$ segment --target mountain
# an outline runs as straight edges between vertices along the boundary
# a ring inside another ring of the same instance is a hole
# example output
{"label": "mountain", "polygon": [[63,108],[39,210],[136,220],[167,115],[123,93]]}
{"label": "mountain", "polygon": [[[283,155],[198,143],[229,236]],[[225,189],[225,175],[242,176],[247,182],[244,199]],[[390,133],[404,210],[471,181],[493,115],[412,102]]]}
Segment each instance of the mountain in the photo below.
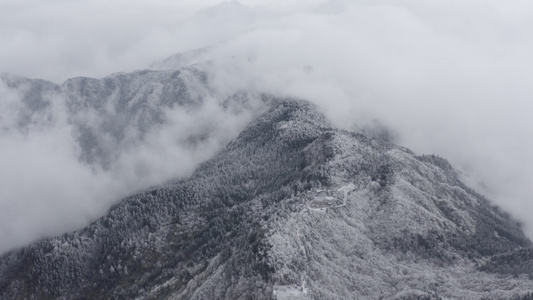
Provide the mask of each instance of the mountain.
{"label": "mountain", "polygon": [[[519,224],[484,197],[462,183],[456,170],[443,158],[433,155],[417,155],[408,149],[395,145],[383,135],[337,129],[311,104],[303,100],[264,96],[260,98],[266,108],[214,157],[198,166],[191,176],[166,182],[121,200],[105,215],[84,228],[10,251],[0,258],[0,299],[533,299],[533,251]],[[41,120],[52,103],[50,93],[62,95],[67,100],[68,115],[81,149],[80,160],[106,167],[115,157],[114,147],[99,139],[105,134],[120,148],[142,139],[143,132],[164,121],[164,110],[176,105],[194,108],[211,92],[205,74],[193,66],[177,71],[141,71],[128,74],[116,74],[102,79],[76,78],[59,85],[3,75],[9,86],[24,86],[24,102],[30,111],[21,120]],[[243,91],[222,101],[225,107],[245,107],[249,97]],[[139,133],[131,141],[125,131],[135,125]],[[86,111],[98,112],[96,121],[87,122]],[[20,121],[20,129],[33,123]]]}
{"label": "mountain", "polygon": [[187,52],[179,53],[173,55],[161,60],[153,62],[150,66],[150,69],[157,70],[176,70],[193,65],[214,59],[218,57],[214,53],[216,49],[216,46],[211,46],[192,50]]}
{"label": "mountain", "polygon": [[0,78],[6,86],[20,94],[21,102],[14,125],[9,130],[27,131],[32,126],[47,127],[58,117],[58,108],[53,106],[64,106],[66,122],[74,128],[72,133],[80,149],[80,160],[106,168],[115,160],[121,152],[135,146],[142,141],[147,133],[166,122],[165,112],[176,106],[191,110],[201,105],[204,99],[209,93],[206,88],[207,73],[199,68],[189,67],[178,70],[158,71],[144,70],[126,74],[117,73],[101,79],[81,77],[70,79],[59,85],[46,81],[29,79],[3,74]]}

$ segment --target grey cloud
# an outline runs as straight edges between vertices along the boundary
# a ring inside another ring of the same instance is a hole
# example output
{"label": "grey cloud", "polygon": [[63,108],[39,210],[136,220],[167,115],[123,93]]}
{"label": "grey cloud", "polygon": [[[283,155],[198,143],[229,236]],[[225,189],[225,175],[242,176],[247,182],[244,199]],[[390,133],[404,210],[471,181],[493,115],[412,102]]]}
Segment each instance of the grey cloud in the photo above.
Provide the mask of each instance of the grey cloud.
{"label": "grey cloud", "polygon": [[[101,215],[115,202],[131,193],[169,180],[189,175],[199,163],[211,157],[237,135],[252,118],[261,110],[262,102],[251,94],[240,95],[238,99],[233,99],[231,93],[218,99],[203,85],[208,83],[207,74],[200,68],[195,67],[176,71],[142,71],[129,74],[116,74],[102,79],[74,78],[61,85],[50,84],[47,89],[37,91],[33,88],[37,81],[13,77],[1,80],[0,98],[5,109],[2,120],[0,156],[0,253],[34,240],[84,226]],[[246,104],[233,111],[232,103],[243,99]],[[43,108],[32,109],[32,104],[39,101],[47,103]],[[31,122],[24,122],[26,115],[30,116]]]}

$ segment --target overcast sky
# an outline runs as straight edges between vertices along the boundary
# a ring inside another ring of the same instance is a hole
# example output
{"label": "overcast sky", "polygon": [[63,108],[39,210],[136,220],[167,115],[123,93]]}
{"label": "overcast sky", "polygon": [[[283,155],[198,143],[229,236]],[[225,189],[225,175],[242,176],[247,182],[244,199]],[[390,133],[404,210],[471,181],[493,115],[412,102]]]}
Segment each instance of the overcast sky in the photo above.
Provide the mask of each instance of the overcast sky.
{"label": "overcast sky", "polygon": [[[336,1],[307,0],[226,2],[205,0],[187,1],[155,0],[151,1],[59,0],[0,0],[0,71],[33,78],[41,78],[58,83],[75,76],[102,77],[112,73],[146,68],[153,62],[178,52],[216,45],[214,57],[232,57],[236,59],[219,63],[217,84],[229,90],[245,87],[282,95],[303,97],[315,103],[340,127],[353,128],[377,120],[397,133],[398,142],[420,154],[437,154],[447,158],[469,176],[464,179],[474,186],[482,182],[489,188],[483,192],[526,224],[528,235],[533,237],[533,151],[533,57],[533,2],[525,0],[412,1],[408,0]],[[48,139],[39,135],[27,140],[2,137],[0,154],[10,156],[14,166],[26,152],[37,165],[47,160],[47,156],[36,150],[43,145],[54,150],[57,134]],[[31,194],[11,188],[9,197],[0,200],[3,207],[13,207],[25,199],[14,215],[21,220],[30,220]],[[65,169],[91,182],[88,190],[101,183],[73,161],[65,164]],[[52,195],[61,217],[68,213],[59,211],[63,202],[77,194],[74,186]],[[58,171],[46,177],[60,190],[67,173]],[[23,182],[28,172],[3,173],[1,177]],[[82,202],[76,211],[90,210],[102,211],[89,199]],[[39,176],[29,183],[39,186]],[[2,229],[10,234],[16,234],[16,229]],[[66,156],[72,156],[67,148],[62,148]],[[53,151],[61,161],[61,152]]]}

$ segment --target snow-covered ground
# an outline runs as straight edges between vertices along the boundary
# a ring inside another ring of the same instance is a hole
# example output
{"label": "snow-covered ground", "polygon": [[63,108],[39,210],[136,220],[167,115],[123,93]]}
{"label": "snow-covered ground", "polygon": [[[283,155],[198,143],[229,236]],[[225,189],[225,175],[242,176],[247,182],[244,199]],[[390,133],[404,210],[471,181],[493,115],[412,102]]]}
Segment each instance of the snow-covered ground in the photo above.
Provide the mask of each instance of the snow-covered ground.
{"label": "snow-covered ground", "polygon": [[294,284],[288,285],[274,285],[273,289],[274,291],[274,295],[277,300],[305,300],[309,299],[307,290],[305,286],[305,280],[301,286],[295,285]]}

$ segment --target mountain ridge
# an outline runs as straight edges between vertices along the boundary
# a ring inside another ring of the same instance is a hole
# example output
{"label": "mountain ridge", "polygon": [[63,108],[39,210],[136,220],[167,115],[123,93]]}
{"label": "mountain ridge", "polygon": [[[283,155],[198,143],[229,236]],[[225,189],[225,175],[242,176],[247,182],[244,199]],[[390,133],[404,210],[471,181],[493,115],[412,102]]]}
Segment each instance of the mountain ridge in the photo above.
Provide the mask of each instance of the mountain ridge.
{"label": "mountain ridge", "polygon": [[[268,110],[250,123],[225,149],[210,160],[200,165],[189,178],[172,181],[126,198],[113,206],[107,215],[83,229],[38,242],[28,247],[12,251],[0,258],[0,298],[20,297],[92,299],[264,299],[294,297],[318,299],[348,298],[369,299],[427,299],[452,298],[479,299],[488,297],[507,298],[524,295],[531,291],[531,281],[521,277],[499,278],[476,268],[492,256],[532,246],[518,225],[509,216],[493,207],[486,199],[465,186],[447,161],[435,156],[417,156],[409,150],[364,134],[334,128],[314,106],[302,100],[267,98]],[[500,266],[504,264],[495,259],[493,264]],[[498,269],[492,265],[481,270]]]}

